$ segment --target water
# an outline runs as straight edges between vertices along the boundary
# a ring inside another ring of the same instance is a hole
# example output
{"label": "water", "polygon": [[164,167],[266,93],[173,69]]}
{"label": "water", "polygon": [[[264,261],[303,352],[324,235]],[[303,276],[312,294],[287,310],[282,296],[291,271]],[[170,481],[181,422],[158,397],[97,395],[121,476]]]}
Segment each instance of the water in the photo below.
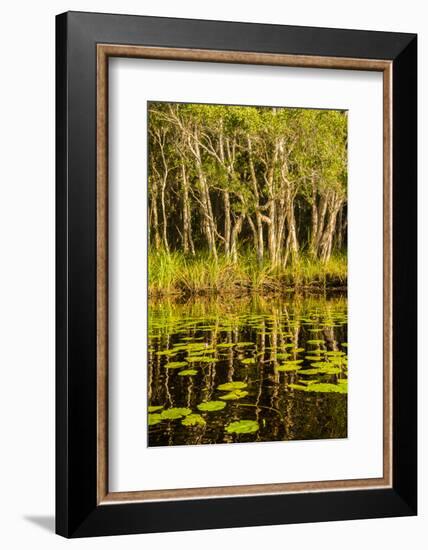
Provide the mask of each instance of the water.
{"label": "water", "polygon": [[284,297],[238,297],[192,298],[186,301],[167,299],[151,300],[149,310],[148,386],[149,416],[148,445],[155,446],[343,438],[347,437],[347,302],[344,296],[302,297],[291,295]]}

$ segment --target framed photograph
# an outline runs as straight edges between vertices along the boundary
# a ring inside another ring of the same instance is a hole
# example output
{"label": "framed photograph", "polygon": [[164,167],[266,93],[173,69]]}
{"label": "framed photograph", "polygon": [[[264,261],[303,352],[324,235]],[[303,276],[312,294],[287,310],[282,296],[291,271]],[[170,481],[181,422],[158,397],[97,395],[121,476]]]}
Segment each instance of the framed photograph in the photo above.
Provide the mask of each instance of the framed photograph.
{"label": "framed photograph", "polygon": [[57,16],[57,219],[56,526],[60,536],[75,537],[415,515],[417,510],[416,245],[416,98],[417,37],[409,34],[70,12]]}

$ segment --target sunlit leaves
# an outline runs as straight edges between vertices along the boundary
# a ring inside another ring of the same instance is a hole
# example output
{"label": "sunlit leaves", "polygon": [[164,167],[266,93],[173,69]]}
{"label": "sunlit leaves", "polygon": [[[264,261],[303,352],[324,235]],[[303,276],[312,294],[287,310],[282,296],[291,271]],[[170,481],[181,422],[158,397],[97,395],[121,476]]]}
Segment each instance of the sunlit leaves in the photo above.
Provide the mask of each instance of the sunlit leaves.
{"label": "sunlit leaves", "polygon": [[241,420],[239,421],[233,422],[226,426],[226,432],[228,433],[243,434],[254,433],[259,430],[259,425],[257,421],[249,420]]}
{"label": "sunlit leaves", "polygon": [[207,401],[209,402],[204,402],[197,405],[198,410],[205,412],[213,412],[221,410],[225,408],[227,404],[223,401]]}

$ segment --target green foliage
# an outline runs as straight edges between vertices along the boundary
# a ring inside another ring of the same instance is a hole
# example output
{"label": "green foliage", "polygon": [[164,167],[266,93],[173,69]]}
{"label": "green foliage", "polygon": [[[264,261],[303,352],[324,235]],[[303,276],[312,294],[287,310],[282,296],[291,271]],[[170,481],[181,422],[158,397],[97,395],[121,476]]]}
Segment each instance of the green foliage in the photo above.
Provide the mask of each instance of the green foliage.
{"label": "green foliage", "polygon": [[222,401],[207,401],[209,402],[204,402],[197,405],[198,410],[206,412],[212,412],[221,410],[225,408],[227,404]]}
{"label": "green foliage", "polygon": [[306,386],[299,384],[289,384],[289,387],[294,389],[308,392],[329,393],[347,393],[347,384],[318,383],[315,383],[310,385]]}
{"label": "green foliage", "polygon": [[[311,283],[324,286],[339,286],[346,282],[346,265],[327,265],[332,257],[346,254],[346,225],[342,219],[346,214],[347,188],[347,113],[343,111],[289,108],[167,103],[150,102],[148,111],[149,149],[149,253],[150,293],[194,293],[230,290],[235,284],[242,288],[278,287]],[[253,250],[252,258],[248,258],[247,250]]]}
{"label": "green foliage", "polygon": [[237,400],[245,397],[249,394],[247,393],[249,392],[237,389],[220,396],[219,398],[223,400]]}
{"label": "green foliage", "polygon": [[206,422],[202,416],[198,414],[192,413],[184,418],[181,422],[183,426],[203,426],[207,423]]}
{"label": "green foliage", "polygon": [[169,362],[164,365],[166,369],[176,369],[181,368],[188,365],[186,361],[172,361],[174,362]]}
{"label": "green foliage", "polygon": [[165,410],[160,414],[160,418],[163,420],[173,420],[178,419],[191,414],[191,409],[187,408],[171,408]]}
{"label": "green foliage", "polygon": [[161,414],[155,413],[153,414],[149,414],[148,417],[148,425],[151,426],[155,425],[161,422],[163,418],[162,418]]}
{"label": "green foliage", "polygon": [[225,391],[241,389],[248,387],[246,383],[241,381],[236,381],[234,382],[230,382],[222,384],[217,387],[218,390]]}
{"label": "green foliage", "polygon": [[226,426],[226,432],[229,433],[243,434],[254,433],[259,430],[259,425],[257,421],[247,420],[241,420],[239,421],[233,422]]}
{"label": "green foliage", "polygon": [[198,372],[197,370],[193,369],[184,369],[177,374],[180,376],[195,376]]}
{"label": "green foliage", "polygon": [[[219,293],[224,294],[236,291],[240,289],[245,292],[251,291],[258,292],[281,292],[288,288],[328,289],[331,285],[345,287],[347,283],[347,261],[345,256],[333,256],[325,263],[317,260],[303,259],[291,266],[273,268],[268,264],[259,265],[254,252],[241,251],[237,264],[223,255],[219,255],[216,261],[203,251],[194,256],[189,257],[180,252],[171,252],[170,254],[175,260],[171,262],[165,262],[164,257],[168,254],[162,251],[149,250],[149,292],[152,296],[168,294],[174,295],[203,294]],[[235,344],[223,343],[221,347],[233,347]]]}

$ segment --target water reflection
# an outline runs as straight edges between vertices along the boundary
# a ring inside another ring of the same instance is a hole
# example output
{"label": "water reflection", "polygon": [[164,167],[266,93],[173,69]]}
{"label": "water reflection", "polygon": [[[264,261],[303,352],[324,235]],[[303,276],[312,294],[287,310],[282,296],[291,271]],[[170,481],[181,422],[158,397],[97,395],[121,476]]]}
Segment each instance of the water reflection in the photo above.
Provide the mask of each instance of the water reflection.
{"label": "water reflection", "polygon": [[343,438],[347,436],[347,303],[345,296],[303,297],[292,295],[278,298],[245,297],[228,300],[224,297],[210,298],[195,298],[181,302],[170,299],[152,300],[149,307],[149,345],[148,356],[149,446],[210,444],[217,443]]}

